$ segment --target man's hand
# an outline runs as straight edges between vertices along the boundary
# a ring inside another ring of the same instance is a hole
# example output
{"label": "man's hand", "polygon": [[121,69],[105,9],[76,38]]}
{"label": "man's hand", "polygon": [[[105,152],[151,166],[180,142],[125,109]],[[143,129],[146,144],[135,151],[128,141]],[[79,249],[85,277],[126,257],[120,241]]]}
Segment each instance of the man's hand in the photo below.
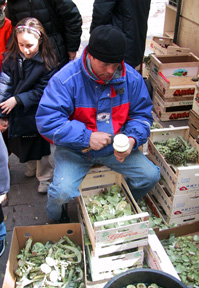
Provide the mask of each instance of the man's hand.
{"label": "man's hand", "polygon": [[112,141],[111,136],[113,135],[103,132],[92,132],[91,135],[89,144],[91,149],[96,150],[96,151],[99,150],[103,149],[103,148],[109,144],[111,144]]}
{"label": "man's hand", "polygon": [[2,114],[3,113],[9,114],[13,108],[17,105],[17,102],[14,96],[12,97],[11,97],[7,100],[1,103],[0,106],[2,110]]}
{"label": "man's hand", "polygon": [[69,59],[69,61],[74,60],[76,56],[76,52],[72,52],[68,51]]}
{"label": "man's hand", "polygon": [[8,118],[0,118],[0,130],[2,133],[6,131],[8,128]]}
{"label": "man's hand", "polygon": [[1,196],[0,194],[0,204],[4,202],[7,198],[7,195],[6,194],[2,194]]}
{"label": "man's hand", "polygon": [[125,159],[131,152],[135,143],[135,139],[133,138],[129,138],[129,142],[130,146],[128,150],[124,152],[118,152],[115,150],[114,149],[114,154],[116,158],[119,162],[123,162]]}

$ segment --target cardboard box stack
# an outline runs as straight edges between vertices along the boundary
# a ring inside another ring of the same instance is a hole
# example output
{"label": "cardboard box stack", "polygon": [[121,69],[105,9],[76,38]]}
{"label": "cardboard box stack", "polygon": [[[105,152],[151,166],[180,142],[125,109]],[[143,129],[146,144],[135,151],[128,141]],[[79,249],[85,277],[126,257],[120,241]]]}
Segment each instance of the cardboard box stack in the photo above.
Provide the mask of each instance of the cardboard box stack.
{"label": "cardboard box stack", "polygon": [[149,79],[153,87],[153,99],[154,109],[158,116],[161,121],[175,120],[188,119],[190,111],[193,105],[193,100],[196,94],[196,82],[192,81],[197,77],[199,70],[199,58],[192,53],[176,55],[159,55],[151,54],[150,57],[151,61],[150,64],[150,68]]}
{"label": "cardboard box stack", "polygon": [[[148,245],[149,215],[147,212],[142,212],[141,210],[132,196],[127,184],[122,175],[110,170],[105,169],[99,172],[93,171],[93,173],[88,173],[80,185],[81,196],[79,197],[80,211],[84,223],[92,246],[87,246],[87,255],[91,273],[92,281],[96,281],[104,279],[108,279],[114,276],[114,271],[130,267],[139,268],[137,267],[142,267],[144,258],[144,247]],[[87,210],[87,206],[89,199],[98,194],[103,189],[115,184],[119,185],[126,200],[130,205],[133,212],[133,215],[119,217],[113,219],[98,221],[92,223]]]}
{"label": "cardboard box stack", "polygon": [[199,145],[194,138],[190,136],[188,126],[181,127],[165,128],[151,131],[151,135],[148,141],[148,158],[161,168],[161,179],[147,196],[148,198],[148,203],[153,210],[157,209],[157,215],[160,215],[167,225],[188,223],[199,220],[199,157],[196,163],[187,164],[187,166],[180,165],[179,167],[168,163],[162,155],[157,149],[154,143],[163,141],[173,137],[181,136],[185,140],[189,142],[199,153]]}

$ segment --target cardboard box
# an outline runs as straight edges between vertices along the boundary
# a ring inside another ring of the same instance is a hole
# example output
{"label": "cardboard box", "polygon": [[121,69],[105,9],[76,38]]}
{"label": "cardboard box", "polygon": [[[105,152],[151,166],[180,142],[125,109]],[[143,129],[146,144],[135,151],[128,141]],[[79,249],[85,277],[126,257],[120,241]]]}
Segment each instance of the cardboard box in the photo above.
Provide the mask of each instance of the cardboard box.
{"label": "cardboard box", "polygon": [[154,51],[156,55],[178,55],[191,53],[189,48],[183,48],[173,43],[173,39],[169,37],[161,36],[162,37],[156,36],[154,36],[151,41],[150,46],[153,52]]}
{"label": "cardboard box", "polygon": [[[126,242],[130,245],[129,249],[134,246],[133,241],[138,241],[137,247],[139,245],[139,241],[144,239],[147,246],[148,233],[149,225],[149,214],[146,212],[142,212],[133,197],[123,176],[120,174],[113,171],[102,171],[102,172],[87,174],[80,186],[80,191],[81,195],[79,198],[79,202],[82,214],[83,219],[85,223],[89,236],[91,242],[94,255],[104,255],[113,252],[117,249],[117,251],[122,251]],[[103,221],[94,222],[93,226],[91,222],[86,208],[90,196],[91,197],[98,194],[100,190],[106,187],[109,187],[114,184],[118,184],[121,188],[127,201],[130,203],[134,215],[126,216],[121,217]],[[117,224],[120,223],[121,225],[115,228],[104,229],[104,225],[113,224]],[[123,221],[130,221],[135,219],[136,223],[125,225]]]}
{"label": "cardboard box", "polygon": [[150,136],[148,140],[148,152],[147,157],[157,165],[161,168],[161,173],[163,177],[167,183],[173,195],[181,195],[185,193],[193,193],[199,191],[199,158],[198,163],[194,164],[188,164],[188,166],[175,166],[167,163],[165,159],[159,152],[153,143],[157,141],[161,141],[166,140],[173,137],[181,136],[199,151],[199,146],[197,142],[189,134],[189,126],[181,126],[183,127],[162,128],[164,129],[151,130]]}
{"label": "cardboard box", "polygon": [[195,139],[198,144],[199,142],[199,114],[197,114],[193,109],[191,110],[190,111],[188,124],[190,129],[190,135]]}
{"label": "cardboard box", "polygon": [[[195,222],[187,224],[180,225],[166,230],[159,231],[158,230],[157,235],[160,241],[164,240],[169,239],[171,235],[174,237],[195,236],[195,235],[199,236],[199,221],[195,221]],[[179,273],[179,277],[183,279],[186,275],[188,279],[188,274],[186,273],[190,272],[190,276],[195,271],[197,276],[198,274],[198,261],[196,260],[198,255],[199,255],[198,250],[198,245],[194,240],[193,244],[189,240],[187,244],[184,240],[183,243],[186,248],[189,242],[190,248],[189,252],[194,251],[194,246],[195,248],[196,254],[194,253],[188,253],[187,255],[190,260],[190,264],[188,261],[187,263],[188,265],[185,271],[185,273]],[[180,244],[179,250],[175,249],[174,255],[170,255],[173,256],[175,255],[184,261],[184,256],[186,253],[187,248],[183,249],[183,246],[181,246],[182,241]],[[185,280],[187,287],[191,287],[198,286],[198,279],[195,281],[189,281],[189,283]],[[173,264],[177,271],[177,265],[182,264],[181,260],[179,264],[178,260],[174,263],[171,257],[171,261],[173,262]],[[185,268],[186,263],[183,264],[184,268]],[[175,243],[177,239],[173,239]],[[172,242],[171,247],[175,244],[173,243]],[[190,266],[192,265],[192,262],[194,266]],[[194,263],[193,261],[194,258]]]}
{"label": "cardboard box", "polygon": [[150,57],[151,60],[150,65],[150,72],[155,80],[158,81],[158,75],[160,72],[171,82],[173,77],[174,78],[176,83],[180,84],[178,85],[183,85],[183,84],[188,78],[189,82],[193,77],[197,77],[199,73],[199,58],[192,53],[190,53],[186,55],[157,55],[151,54]]}
{"label": "cardboard box", "polygon": [[157,89],[153,91],[153,105],[154,109],[161,121],[178,120],[186,119],[189,118],[189,112],[192,108],[193,103],[193,99],[189,100],[186,100],[182,99],[179,101],[165,101],[162,99],[160,91]]}
{"label": "cardboard box", "polygon": [[17,268],[18,264],[17,263],[17,256],[24,247],[26,242],[30,235],[33,237],[33,243],[38,241],[44,244],[49,241],[57,242],[62,236],[66,235],[76,244],[80,245],[82,249],[83,253],[85,283],[86,285],[86,269],[85,262],[84,245],[83,238],[82,227],[80,223],[74,223],[70,224],[64,224],[44,225],[20,227],[15,227],[13,231],[12,239],[9,256],[7,263],[5,275],[3,284],[3,288],[14,288],[16,279],[14,272]]}
{"label": "cardboard box", "polygon": [[180,280],[180,278],[177,273],[174,267],[165,250],[162,245],[157,236],[154,232],[152,234],[152,229],[150,229],[148,245],[144,248],[146,262],[151,269],[159,270],[169,274],[176,278]]}
{"label": "cardboard box", "polygon": [[181,225],[171,228],[164,230],[157,231],[156,234],[158,238],[160,241],[165,239],[169,239],[169,238],[172,233],[175,237],[188,235],[192,235],[194,234],[199,235],[199,221],[194,221],[196,222]]}

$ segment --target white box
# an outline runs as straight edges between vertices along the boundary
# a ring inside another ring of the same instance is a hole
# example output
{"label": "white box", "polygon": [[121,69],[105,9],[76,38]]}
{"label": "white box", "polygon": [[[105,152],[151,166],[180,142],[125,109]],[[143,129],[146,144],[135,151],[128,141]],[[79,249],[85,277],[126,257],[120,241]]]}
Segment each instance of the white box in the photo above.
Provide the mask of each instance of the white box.
{"label": "white box", "polygon": [[176,271],[164,248],[163,247],[157,236],[153,231],[154,230],[150,229],[149,238],[149,245],[144,248],[146,261],[148,265],[151,269],[154,269],[162,271],[171,275],[175,277],[179,280],[181,280]]}
{"label": "white box", "polygon": [[149,194],[151,198],[155,198],[164,210],[167,215],[171,218],[177,218],[185,216],[199,214],[199,190],[198,192],[188,193],[190,194],[185,193],[181,195],[175,195],[173,196],[166,187],[157,183],[150,193]]}

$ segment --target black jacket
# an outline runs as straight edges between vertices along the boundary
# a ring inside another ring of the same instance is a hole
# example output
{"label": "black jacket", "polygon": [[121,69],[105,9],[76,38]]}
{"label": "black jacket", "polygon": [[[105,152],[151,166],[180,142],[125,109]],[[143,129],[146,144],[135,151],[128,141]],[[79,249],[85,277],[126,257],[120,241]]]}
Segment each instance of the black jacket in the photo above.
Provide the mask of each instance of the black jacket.
{"label": "black jacket", "polygon": [[[80,43],[82,31],[82,19],[78,9],[76,5],[70,0],[25,0],[7,0],[7,17],[11,20],[13,27],[22,19],[26,17],[32,17],[36,18],[41,22],[55,49],[59,62],[67,63],[69,60],[68,56],[67,51],[73,52],[78,51]],[[50,2],[55,12],[63,27],[64,33],[64,37],[63,39],[62,34],[56,25],[51,14],[48,9],[45,1]]]}
{"label": "black jacket", "polygon": [[142,62],[144,54],[146,37],[147,31],[147,23],[150,7],[151,0],[94,0],[93,10],[92,21],[90,29],[90,33],[96,27],[103,24],[111,24],[116,27],[120,28],[126,36],[126,42],[127,46],[124,61],[133,67],[138,66]]}
{"label": "black jacket", "polygon": [[[51,76],[55,73],[57,69],[49,71],[45,68],[44,62],[39,53],[37,53],[33,58],[24,60],[18,55],[17,61],[13,61],[10,56],[2,65],[2,70],[0,76],[0,103],[11,97],[15,96],[19,104],[16,105],[9,115],[9,120],[8,137],[11,138],[22,136],[34,135],[37,133],[37,129],[35,121],[35,116],[39,102],[42,96],[44,88],[45,88]],[[7,117],[7,115],[0,112],[0,117]]]}

